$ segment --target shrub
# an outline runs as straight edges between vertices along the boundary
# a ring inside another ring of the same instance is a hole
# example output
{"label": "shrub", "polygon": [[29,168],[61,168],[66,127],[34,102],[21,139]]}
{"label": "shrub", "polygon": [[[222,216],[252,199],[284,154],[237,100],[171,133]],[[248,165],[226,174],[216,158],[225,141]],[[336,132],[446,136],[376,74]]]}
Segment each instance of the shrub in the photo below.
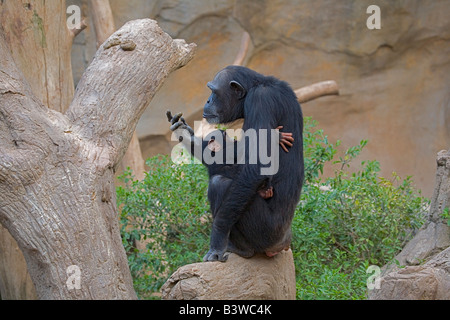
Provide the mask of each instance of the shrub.
{"label": "shrub", "polygon": [[367,275],[366,270],[369,265],[382,266],[391,260],[411,237],[413,232],[422,224],[424,211],[429,202],[413,189],[411,176],[403,180],[394,172],[389,180],[379,176],[380,167],[378,161],[363,161],[361,170],[354,173],[347,172],[353,159],[358,155],[367,143],[364,139],[359,145],[348,149],[342,157],[332,163],[341,166],[331,178],[321,178],[324,163],[332,161],[336,154],[339,141],[335,145],[331,144],[321,130],[313,130],[317,123],[307,118],[304,138],[305,158],[305,173],[306,179],[300,202],[297,208],[293,222],[293,236],[292,247],[296,267],[297,283],[297,298],[302,299],[360,299],[365,297]]}
{"label": "shrub", "polygon": [[[148,160],[147,165],[151,168],[142,181],[133,180],[132,172],[128,170],[119,178],[125,185],[117,188],[118,204],[121,208],[120,218],[122,239],[128,256],[130,270],[133,276],[135,289],[141,298],[148,298],[153,293],[157,293],[164,282],[178,267],[190,263],[200,261],[209,248],[209,235],[211,223],[211,219],[206,195],[208,183],[208,178],[205,168],[201,165],[189,164],[177,165],[173,164],[168,156],[158,156]],[[137,249],[138,243],[145,247],[141,250]]]}
{"label": "shrub", "polygon": [[[300,203],[297,207],[292,226],[293,235],[292,246],[296,270],[298,299],[364,299],[366,293],[367,267],[372,264],[381,266],[391,260],[422,222],[422,213],[428,202],[413,189],[411,176],[403,180],[395,172],[389,180],[379,176],[380,167],[377,161],[362,161],[362,169],[354,173],[347,171],[354,159],[368,142],[364,140],[357,146],[351,147],[339,159],[334,161],[340,141],[331,144],[321,130],[315,130],[317,123],[309,118],[305,118],[304,146],[305,162],[305,181]],[[158,156],[148,160],[147,164],[151,169],[142,182],[134,181],[130,171],[125,172],[120,178],[125,185],[117,188],[118,202],[121,207],[121,232],[136,290],[140,298],[147,298],[158,291],[167,278],[180,266],[199,261],[208,250],[211,219],[207,197],[208,179],[206,169],[198,164],[173,164],[168,156]],[[324,165],[332,163],[341,167],[331,178],[322,177]],[[145,248],[139,250],[138,242]]]}

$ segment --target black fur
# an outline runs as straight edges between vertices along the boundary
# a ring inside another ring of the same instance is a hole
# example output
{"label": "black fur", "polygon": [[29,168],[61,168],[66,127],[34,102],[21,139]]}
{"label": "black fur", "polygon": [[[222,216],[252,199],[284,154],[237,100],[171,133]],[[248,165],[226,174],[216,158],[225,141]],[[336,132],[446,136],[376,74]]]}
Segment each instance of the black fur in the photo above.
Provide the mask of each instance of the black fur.
{"label": "black fur", "polygon": [[[302,133],[303,129],[303,118],[300,106],[293,91],[287,83],[273,77],[267,77],[247,68],[238,66],[229,66],[218,73],[208,85],[212,92],[204,108],[204,116],[210,123],[226,123],[244,117],[243,130],[252,129],[273,129],[283,125],[283,131],[292,133],[295,141],[289,152],[279,152],[279,169],[276,174],[269,176],[261,174],[261,168],[266,166],[262,164],[259,158],[256,164],[248,164],[248,152],[251,147],[246,143],[245,164],[207,164],[210,177],[208,195],[213,216],[213,223],[210,242],[210,251],[204,256],[205,261],[226,260],[225,252],[230,251],[245,257],[250,257],[257,253],[279,252],[288,247],[291,239],[291,224],[295,208],[299,200],[304,176],[303,149]],[[259,197],[256,192],[269,181],[274,191],[273,197],[266,199]],[[184,130],[188,127],[184,121],[178,125],[172,126],[173,130],[180,128]],[[225,139],[223,149],[227,150],[231,141]],[[202,152],[208,145],[208,139],[202,142]],[[191,138],[190,145],[196,144],[194,135],[190,134]],[[213,135],[224,134],[216,131]],[[270,134],[268,138],[270,150]],[[235,153],[234,160],[239,156]],[[171,122],[176,123],[179,119]]]}

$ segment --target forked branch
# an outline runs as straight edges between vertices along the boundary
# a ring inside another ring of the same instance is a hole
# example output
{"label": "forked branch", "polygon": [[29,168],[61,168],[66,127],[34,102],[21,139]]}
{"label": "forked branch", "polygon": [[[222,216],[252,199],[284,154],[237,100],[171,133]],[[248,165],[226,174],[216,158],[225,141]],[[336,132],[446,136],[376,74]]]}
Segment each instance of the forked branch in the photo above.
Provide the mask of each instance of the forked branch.
{"label": "forked branch", "polygon": [[109,146],[112,153],[110,158],[115,166],[122,156],[116,157],[117,153],[124,152],[129,143],[138,120],[155,93],[169,73],[183,66],[193,57],[195,50],[195,44],[187,44],[182,40],[174,40],[160,29],[155,21],[148,19],[130,21],[111,36],[99,49],[93,61],[84,74],[80,81],[73,101],[66,114],[73,123],[75,129],[82,137],[96,141],[101,138],[101,144]]}

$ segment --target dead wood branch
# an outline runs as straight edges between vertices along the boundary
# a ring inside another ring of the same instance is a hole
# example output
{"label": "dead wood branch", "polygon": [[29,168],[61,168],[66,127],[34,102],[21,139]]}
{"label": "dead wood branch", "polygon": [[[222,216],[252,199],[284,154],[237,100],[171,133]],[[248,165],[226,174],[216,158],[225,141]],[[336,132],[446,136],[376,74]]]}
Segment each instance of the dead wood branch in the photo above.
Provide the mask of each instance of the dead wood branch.
{"label": "dead wood branch", "polygon": [[96,36],[97,44],[97,48],[106,41],[109,37],[115,30],[115,28],[113,16],[109,1],[110,0],[90,0],[89,4],[92,9],[92,15]]}
{"label": "dead wood branch", "polygon": [[317,98],[329,95],[339,95],[339,89],[337,83],[332,80],[324,81],[303,87],[298,89],[294,91],[296,95],[299,102],[302,103],[308,102]]}
{"label": "dead wood branch", "polygon": [[242,36],[241,42],[240,49],[233,63],[233,65],[236,65],[241,66],[243,63],[248,52],[250,41],[251,40],[250,35],[246,32],[244,32]]}

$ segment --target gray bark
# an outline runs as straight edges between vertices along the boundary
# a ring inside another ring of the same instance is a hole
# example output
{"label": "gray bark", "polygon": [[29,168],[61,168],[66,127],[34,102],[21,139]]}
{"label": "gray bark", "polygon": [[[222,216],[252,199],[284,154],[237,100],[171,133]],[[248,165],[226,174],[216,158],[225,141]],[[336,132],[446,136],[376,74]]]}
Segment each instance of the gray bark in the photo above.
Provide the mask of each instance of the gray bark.
{"label": "gray bark", "polygon": [[[12,59],[2,33],[0,37],[0,132],[0,221],[14,237],[23,253],[38,296],[41,299],[136,299],[119,231],[114,183],[114,171],[126,150],[139,118],[159,87],[170,72],[185,65],[194,55],[195,44],[187,45],[183,40],[173,40],[158,27],[155,21],[147,19],[129,22],[107,40],[99,49],[93,61],[81,79],[72,102],[65,115],[46,107],[36,98]],[[72,274],[66,270],[74,264],[80,271],[80,288],[76,289],[66,283]]]}

